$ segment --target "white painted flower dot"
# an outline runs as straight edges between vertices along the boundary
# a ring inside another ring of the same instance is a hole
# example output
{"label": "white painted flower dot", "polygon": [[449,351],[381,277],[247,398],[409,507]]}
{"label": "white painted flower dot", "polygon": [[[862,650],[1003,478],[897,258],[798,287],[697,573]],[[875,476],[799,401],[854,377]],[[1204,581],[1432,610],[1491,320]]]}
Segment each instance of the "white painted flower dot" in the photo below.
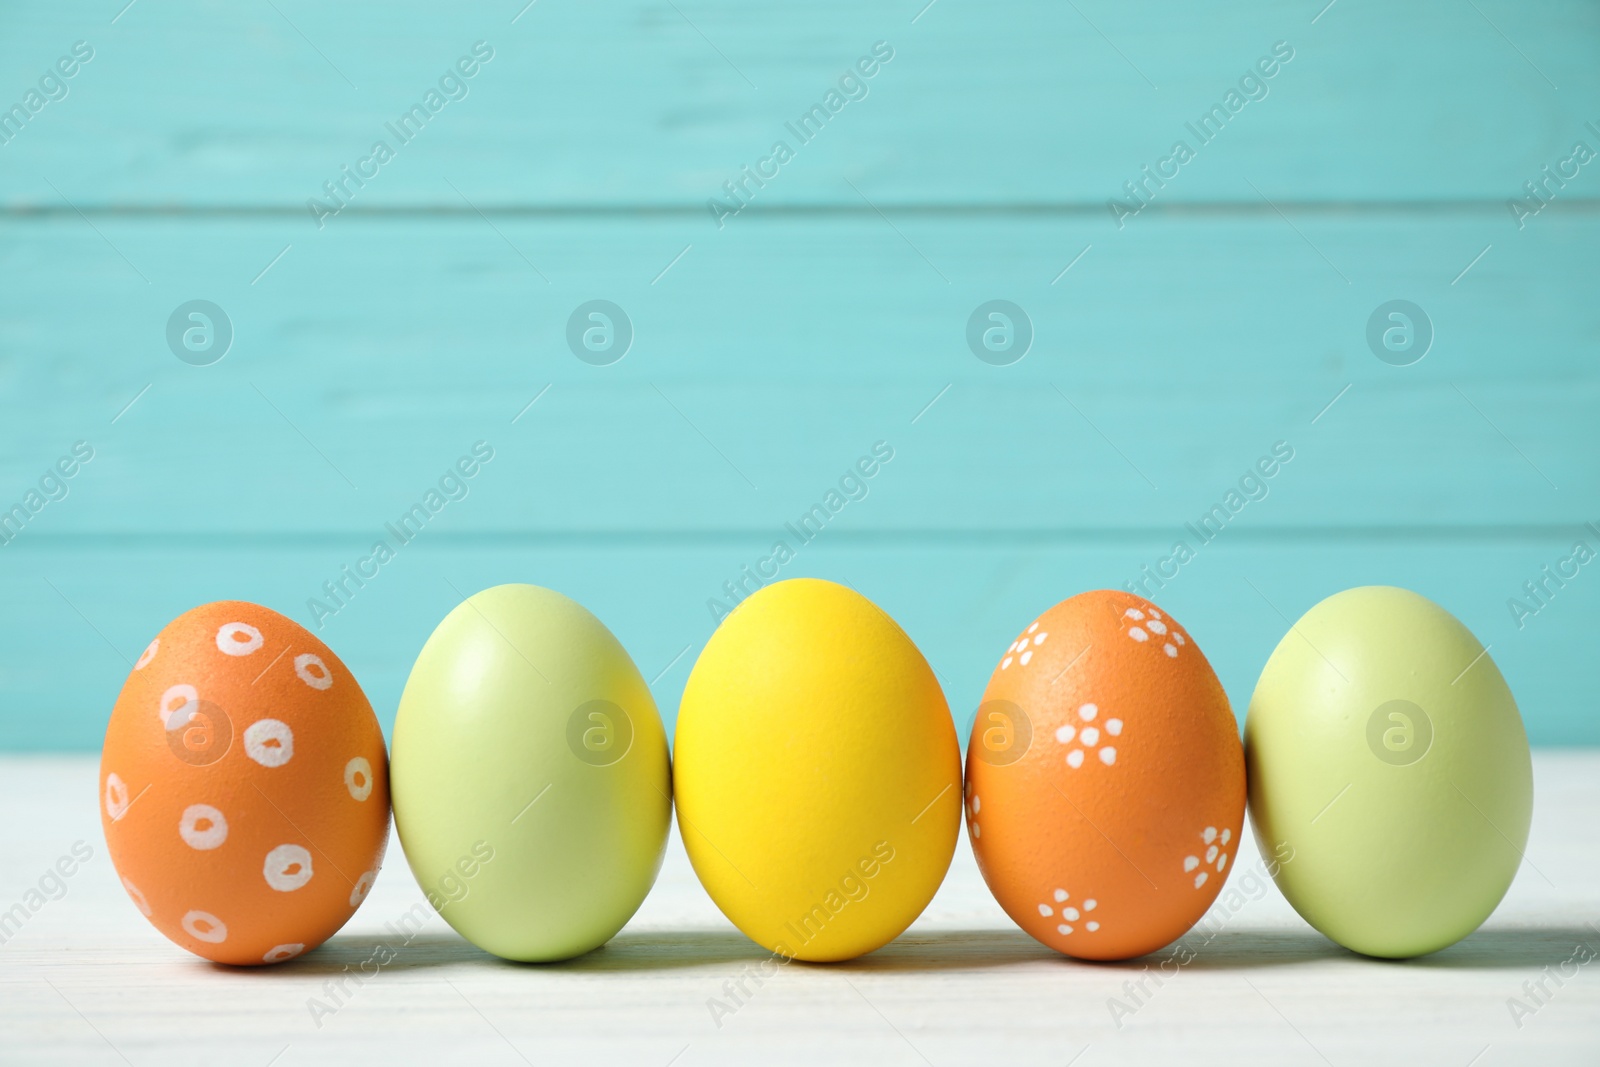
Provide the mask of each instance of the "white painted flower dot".
{"label": "white painted flower dot", "polygon": [[1060,934],[1065,935],[1069,935],[1073,933],[1073,927],[1068,924],[1060,924],[1057,929]]}
{"label": "white painted flower dot", "polygon": [[1067,764],[1074,769],[1078,768],[1082,765],[1083,759],[1083,750],[1075,748],[1068,752],[1066,759]]}
{"label": "white painted flower dot", "polygon": [[1191,855],[1185,858],[1183,866],[1186,873],[1192,871],[1198,866],[1200,861],[1197,856]]}
{"label": "white painted flower dot", "polygon": [[1037,630],[1039,624],[1036,620],[1035,622],[1031,624],[1026,633],[1030,634]]}
{"label": "white painted flower dot", "polygon": [[1084,911],[1093,911],[1097,906],[1097,899],[1091,898],[1084,901],[1083,905]]}
{"label": "white painted flower dot", "polygon": [[159,714],[165,728],[170,731],[188,724],[190,715],[199,699],[198,692],[192,684],[175,684],[165,691],[159,703]]}
{"label": "white painted flower dot", "polygon": [[978,814],[981,809],[981,799],[975,795],[972,800],[972,811],[974,815]]}
{"label": "white painted flower dot", "polygon": [[264,638],[258,628],[245,623],[233,622],[223,625],[218,631],[215,638],[216,646],[221,653],[237,657],[249,655],[262,647]]}
{"label": "white painted flower dot", "polygon": [[1041,903],[1038,907],[1040,915],[1044,917],[1049,917],[1053,915],[1053,909],[1047,904]]}
{"label": "white painted flower dot", "polygon": [[126,811],[130,803],[128,788],[120,776],[113,772],[108,774],[105,785],[104,796],[105,805],[108,816],[114,821],[118,821]]}
{"label": "white painted flower dot", "polygon": [[373,778],[371,765],[365,757],[358,756],[351,759],[346,765],[344,772],[344,781],[351,796],[358,801],[365,801],[370,796],[373,786]]}
{"label": "white painted flower dot", "polygon": [[1096,921],[1089,921],[1086,925],[1086,929],[1090,932],[1095,932],[1100,928],[1100,924]]}
{"label": "white painted flower dot", "polygon": [[1097,705],[1092,703],[1085,703],[1078,708],[1078,713],[1081,719],[1086,722],[1094,720],[1098,712]]}
{"label": "white painted flower dot", "polygon": [[1161,613],[1157,610],[1152,607],[1148,610],[1151,616],[1156,619],[1161,619],[1162,617]]}
{"label": "white painted flower dot", "polygon": [[1174,632],[1172,636],[1174,641],[1180,646],[1184,645],[1186,643],[1182,633]]}
{"label": "white painted flower dot", "polygon": [[266,856],[263,869],[264,878],[272,889],[283,892],[289,892],[301,888],[311,879],[313,872],[310,853],[303,846],[287,844],[275,847]]}
{"label": "white painted flower dot", "polygon": [[1208,826],[1202,832],[1202,837],[1205,843],[1209,844],[1217,838],[1218,832],[1215,827]]}
{"label": "white painted flower dot", "polygon": [[1205,855],[1205,860],[1208,864],[1214,862],[1219,852],[1218,846],[1213,844],[1208,849]]}
{"label": "white painted flower dot", "polygon": [[1225,828],[1221,831],[1220,840],[1224,845],[1228,844],[1231,838],[1231,828]]}
{"label": "white painted flower dot", "polygon": [[1130,608],[1124,612],[1125,617],[1138,621],[1143,620],[1145,617],[1145,614],[1136,609]]}
{"label": "white painted flower dot", "polygon": [[981,828],[978,824],[973,824],[971,833],[974,839],[981,838]]}
{"label": "white painted flower dot", "polygon": [[262,957],[264,963],[274,963],[286,961],[299,955],[305,951],[305,945],[301,943],[292,943],[275,946]]}
{"label": "white painted flower dot", "polygon": [[1055,730],[1055,736],[1057,741],[1064,744],[1072,742],[1076,735],[1076,728],[1070,724],[1064,724]]}
{"label": "white painted flower dot", "polygon": [[1112,736],[1119,736],[1122,731],[1123,725],[1123,721],[1117,718],[1111,718],[1105,724],[1106,732]]}
{"label": "white painted flower dot", "polygon": [[141,914],[150,919],[153,913],[152,909],[144,895],[133,883],[126,878],[122,878],[121,882],[125,890]]}
{"label": "white painted flower dot", "polygon": [[1099,729],[1092,727],[1084,727],[1080,734],[1080,738],[1083,745],[1091,747],[1099,743]]}
{"label": "white painted flower dot", "polygon": [[1063,889],[1058,888],[1054,892],[1053,896],[1056,902],[1060,903],[1069,899],[1070,894]]}
{"label": "white painted flower dot", "polygon": [[1048,633],[1040,633],[1034,636],[1033,642],[1035,646],[1042,644],[1048,636]]}
{"label": "white painted flower dot", "polygon": [[1030,660],[1033,654],[1031,648],[1030,650],[1022,652],[1020,656],[1020,664],[1026,666]]}
{"label": "white painted flower dot", "polygon": [[1115,747],[1106,746],[1099,749],[1099,757],[1103,763],[1109,766],[1114,764],[1116,759],[1117,753]]}
{"label": "white painted flower dot", "polygon": [[1012,657],[1008,655],[1003,659],[1000,670],[1006,670],[1010,665],[1012,661]]}
{"label": "white painted flower dot", "polygon": [[159,650],[160,640],[157,638],[153,639],[134,664],[134,669],[141,669],[151,662]]}
{"label": "white painted flower dot", "polygon": [[370,892],[377,876],[377,869],[373,869],[362,874],[357,880],[349,898],[349,903],[352,908],[357,907],[362,903]]}
{"label": "white painted flower dot", "polygon": [[227,936],[227,927],[219,918],[207,912],[196,910],[192,910],[185,913],[181,920],[182,927],[189,935],[202,942],[213,944],[223,943]]}
{"label": "white painted flower dot", "polygon": [[187,807],[182,814],[179,826],[179,833],[184,842],[196,850],[206,851],[220,847],[227,839],[228,825],[223,813],[213,805],[195,804]]}
{"label": "white painted flower dot", "polygon": [[1148,633],[1143,629],[1139,627],[1133,627],[1128,630],[1128,636],[1138,642],[1144,642],[1148,640]]}
{"label": "white painted flower dot", "polygon": [[333,679],[331,674],[323,661],[314,654],[306,653],[295,657],[294,668],[299,678],[312,688],[319,690],[326,690],[331,687]]}
{"label": "white painted flower dot", "polygon": [[1170,658],[1175,658],[1177,655],[1177,649],[1173,644],[1168,643],[1164,645],[1165,654]]}
{"label": "white painted flower dot", "polygon": [[1227,853],[1223,853],[1218,858],[1216,864],[1216,870],[1220,873],[1225,869],[1228,859]]}
{"label": "white painted flower dot", "polygon": [[1206,871],[1201,871],[1196,876],[1194,883],[1195,888],[1200,888],[1206,881],[1208,876]]}
{"label": "white painted flower dot", "polygon": [[243,737],[246,753],[253,760],[264,767],[273,768],[279,767],[289,762],[293,755],[293,735],[289,726],[282,721],[268,718],[256,721],[244,731]]}
{"label": "white painted flower dot", "polygon": [[1145,623],[1145,628],[1150,632],[1159,635],[1164,635],[1168,632],[1165,623],[1153,618]]}
{"label": "white painted flower dot", "polygon": [[1077,921],[1080,917],[1080,913],[1076,908],[1070,907],[1062,908],[1062,917],[1070,921]]}

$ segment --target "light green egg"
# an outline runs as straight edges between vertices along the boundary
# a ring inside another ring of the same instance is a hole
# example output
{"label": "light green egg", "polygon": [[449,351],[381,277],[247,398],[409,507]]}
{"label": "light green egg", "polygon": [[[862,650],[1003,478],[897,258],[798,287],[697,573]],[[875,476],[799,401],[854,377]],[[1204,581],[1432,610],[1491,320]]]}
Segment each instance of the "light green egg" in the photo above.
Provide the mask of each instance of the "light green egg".
{"label": "light green egg", "polygon": [[1249,705],[1245,729],[1250,813],[1260,849],[1285,897],[1311,925],[1339,944],[1366,955],[1403,959],[1439,950],[1470,934],[1490,915],[1509,887],[1523,857],[1532,813],[1532,771],[1528,744],[1516,703],[1499,669],[1473,634],[1442,607],[1409,590],[1371,585],[1341,592],[1312,607],[1279,643],[1263,671]]}
{"label": "light green egg", "polygon": [[671,811],[670,763],[665,731],[648,686],[622,645],[592,613],[560,593],[532,585],[501,585],[470,596],[438,625],[416,660],[403,693],[393,733],[390,780],[397,831],[412,872],[441,917],[472,943],[499,956],[523,962],[568,959],[603,945],[621,929],[643,901],[661,868]]}

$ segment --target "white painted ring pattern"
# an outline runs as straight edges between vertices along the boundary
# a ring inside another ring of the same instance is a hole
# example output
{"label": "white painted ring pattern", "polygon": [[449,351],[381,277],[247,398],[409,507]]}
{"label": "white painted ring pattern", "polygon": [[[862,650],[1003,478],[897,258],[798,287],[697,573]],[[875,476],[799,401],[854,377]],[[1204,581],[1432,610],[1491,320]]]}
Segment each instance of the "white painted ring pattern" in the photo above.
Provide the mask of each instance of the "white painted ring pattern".
{"label": "white painted ring pattern", "polygon": [[257,627],[241,622],[231,622],[220,627],[215,636],[215,643],[218,650],[227,655],[238,657],[249,655],[261,648],[264,642],[263,636]]}

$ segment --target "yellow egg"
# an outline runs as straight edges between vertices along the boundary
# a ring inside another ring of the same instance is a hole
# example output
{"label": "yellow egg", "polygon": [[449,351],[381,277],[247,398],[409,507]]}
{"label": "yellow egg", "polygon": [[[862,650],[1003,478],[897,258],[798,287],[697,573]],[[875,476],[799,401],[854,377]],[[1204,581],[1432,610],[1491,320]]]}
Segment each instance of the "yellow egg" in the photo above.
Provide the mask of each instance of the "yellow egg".
{"label": "yellow egg", "polygon": [[872,602],[844,586],[816,579],[793,579],[755,592],[724,620],[699,656],[684,693],[676,730],[674,782],[679,821],[688,854],[703,885],[724,914],[751,939],[782,956],[812,961],[846,960],[881,947],[902,932],[925,908],[948,870],[959,830],[961,770],[958,743],[946,700],[925,658],[901,628]]}

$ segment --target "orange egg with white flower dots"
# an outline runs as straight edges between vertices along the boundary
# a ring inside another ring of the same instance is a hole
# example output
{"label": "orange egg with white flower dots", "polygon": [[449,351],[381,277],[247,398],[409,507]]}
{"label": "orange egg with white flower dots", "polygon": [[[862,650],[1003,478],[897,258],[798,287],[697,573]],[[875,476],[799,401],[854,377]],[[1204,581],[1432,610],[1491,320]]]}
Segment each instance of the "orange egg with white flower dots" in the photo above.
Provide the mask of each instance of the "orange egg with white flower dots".
{"label": "orange egg with white flower dots", "polygon": [[1034,939],[1069,956],[1093,960],[1127,959],[1154,951],[1183,935],[1206,912],[1230,872],[1240,839],[1246,796],[1245,763],[1237,726],[1221,683],[1188,632],[1161,609],[1131,592],[1101,590],[1080,594],[1056,605],[1025,626],[1000,656],[975,720],[967,757],[965,807],[971,844],[988,887],[1009,916]]}
{"label": "orange egg with white flower dots", "polygon": [[282,962],[317,946],[346,923],[370,890],[385,852],[389,819],[386,750],[376,717],[353,675],[330,649],[299,624],[267,608],[228,600],[193,608],[168,624],[137,659],[111,714],[102,755],[99,804],[108,850],[124,889],[140,912],[171,941],[212,962],[244,965]]}

